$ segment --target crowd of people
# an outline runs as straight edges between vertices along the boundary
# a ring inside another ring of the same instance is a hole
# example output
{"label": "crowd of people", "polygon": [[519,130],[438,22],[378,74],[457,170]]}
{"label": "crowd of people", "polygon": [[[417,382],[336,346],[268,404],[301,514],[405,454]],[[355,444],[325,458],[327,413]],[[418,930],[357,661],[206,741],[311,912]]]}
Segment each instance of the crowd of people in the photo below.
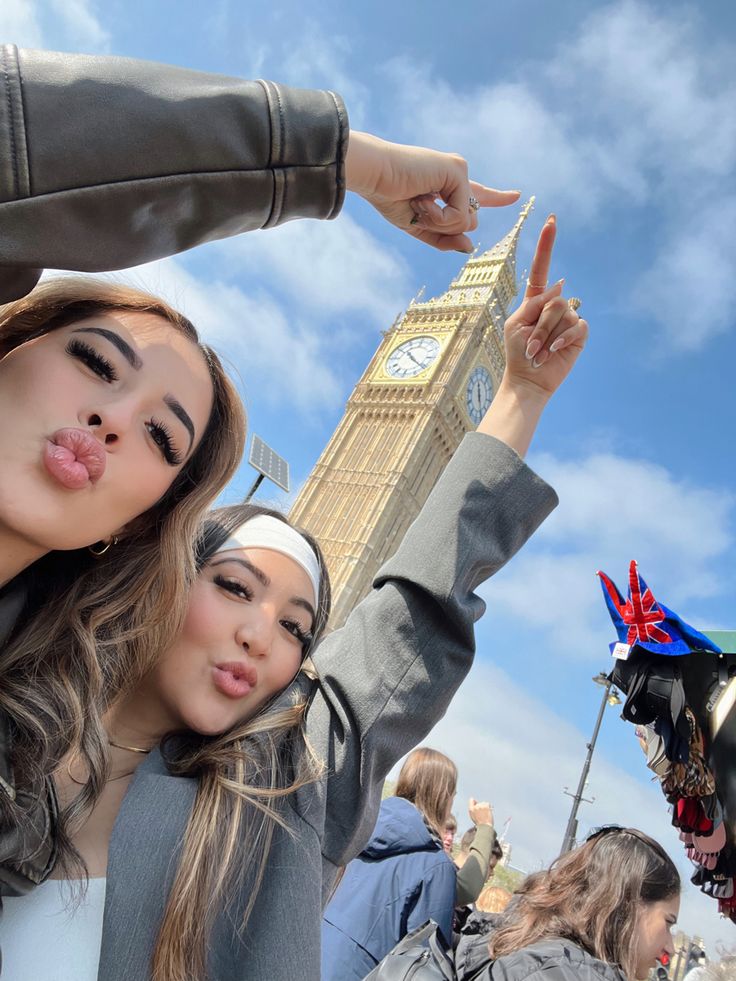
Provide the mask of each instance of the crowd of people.
{"label": "crowd of people", "polygon": [[[17,981],[202,981],[364,978],[411,929],[431,917],[488,980],[640,979],[671,946],[681,887],[675,866],[657,843],[636,829],[607,829],[524,882],[504,911],[480,922],[466,907],[479,900],[499,851],[489,804],[472,801],[458,856],[442,845],[458,774],[444,754],[417,746],[444,712],[473,663],[473,625],[484,610],[476,589],[513,557],[556,505],[556,493],[523,462],[538,421],[584,348],[589,327],[562,295],[562,281],[547,286],[557,223],[551,215],[542,230],[522,303],[505,323],[505,376],[478,430],[466,436],[401,544],[342,628],[329,633],[330,580],[319,543],[275,511],[253,504],[208,510],[241,461],[246,414],[215,352],[200,341],[195,326],[163,300],[120,285],[77,277],[40,279],[43,268],[89,271],[124,268],[210,240],[303,217],[336,218],[347,190],[360,194],[401,230],[432,247],[470,252],[479,208],[512,204],[519,196],[471,181],[460,156],[392,144],[352,130],[339,96],[131,61],[22,51],[4,47],[0,176],[0,406],[4,406],[0,490],[0,944],[4,976]],[[393,797],[380,801],[385,776],[408,753]]]}

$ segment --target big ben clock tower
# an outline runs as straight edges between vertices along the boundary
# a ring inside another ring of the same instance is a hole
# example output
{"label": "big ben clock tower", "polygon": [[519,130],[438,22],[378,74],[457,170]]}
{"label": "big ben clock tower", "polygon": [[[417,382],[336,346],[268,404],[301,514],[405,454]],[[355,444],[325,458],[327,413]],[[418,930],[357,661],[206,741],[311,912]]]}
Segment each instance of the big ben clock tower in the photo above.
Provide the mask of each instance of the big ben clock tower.
{"label": "big ben clock tower", "polygon": [[514,228],[491,250],[471,256],[444,295],[428,300],[414,300],[386,334],[349,400],[344,415],[292,508],[290,518],[317,537],[324,551],[332,580],[334,600],[331,627],[340,626],[357,602],[365,596],[380,565],[393,553],[466,432],[477,427],[491,402],[504,370],[503,326],[516,293],[516,251],[519,233],[533,205],[533,198],[524,207]]}

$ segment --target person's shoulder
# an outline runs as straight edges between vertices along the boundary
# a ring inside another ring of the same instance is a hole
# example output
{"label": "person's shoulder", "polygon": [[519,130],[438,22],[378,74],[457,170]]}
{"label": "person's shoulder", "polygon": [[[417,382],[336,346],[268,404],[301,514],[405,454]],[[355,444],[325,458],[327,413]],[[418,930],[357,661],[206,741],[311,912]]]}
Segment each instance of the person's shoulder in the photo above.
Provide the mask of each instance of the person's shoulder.
{"label": "person's shoulder", "polygon": [[561,939],[547,939],[498,958],[493,965],[489,977],[494,981],[542,981],[625,981],[624,975],[618,967],[600,960],[569,940]]}

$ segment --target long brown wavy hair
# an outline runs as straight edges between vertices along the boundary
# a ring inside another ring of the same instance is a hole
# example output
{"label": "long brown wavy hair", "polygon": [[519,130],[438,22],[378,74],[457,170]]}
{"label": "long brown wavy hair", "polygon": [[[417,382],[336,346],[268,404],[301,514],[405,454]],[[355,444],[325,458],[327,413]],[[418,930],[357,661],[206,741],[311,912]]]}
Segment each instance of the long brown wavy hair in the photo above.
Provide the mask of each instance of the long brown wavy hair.
{"label": "long brown wavy hair", "polygon": [[457,785],[457,769],[453,761],[440,752],[428,747],[419,747],[408,755],[400,771],[394,796],[405,798],[415,805],[438,836],[441,837],[451,808]]}
{"label": "long brown wavy hair", "polygon": [[491,954],[495,959],[545,939],[560,938],[569,940],[600,960],[619,966],[630,980],[636,977],[637,924],[641,905],[667,900],[680,892],[680,877],[674,864],[662,847],[653,839],[636,829],[611,828],[602,830],[577,849],[558,858],[549,869],[528,876],[517,891],[505,915],[504,921],[491,939]]}
{"label": "long brown wavy hair", "polygon": [[[0,358],[27,341],[69,324],[111,310],[146,312],[161,317],[199,347],[208,365],[214,394],[209,421],[198,447],[159,502],[130,523],[118,543],[97,559],[86,549],[50,552],[23,574],[30,595],[18,627],[0,651],[0,708],[9,718],[12,734],[12,766],[17,783],[36,788],[71,750],[77,753],[89,771],[89,782],[58,823],[61,867],[76,858],[64,828],[90,807],[104,785],[108,766],[106,737],[99,714],[118,693],[135,684],[182,625],[188,588],[196,572],[191,547],[207,507],[233,474],[241,458],[245,435],[245,415],[239,398],[215,353],[201,342],[191,321],[160,299],[125,285],[80,277],[47,280],[22,299],[0,307]],[[21,825],[26,816],[4,795],[0,795],[0,824]]]}
{"label": "long brown wavy hair", "polygon": [[[179,776],[197,777],[198,789],[183,842],[179,863],[159,933],[152,966],[153,981],[198,981],[206,976],[206,944],[215,918],[233,891],[248,883],[249,899],[237,929],[244,929],[252,912],[268,861],[276,826],[287,828],[280,809],[288,796],[320,776],[324,768],[311,752],[303,728],[306,702],[296,689],[290,701],[280,692],[256,716],[215,737],[190,734],[172,736],[163,746],[170,771]],[[243,504],[216,510],[207,521],[197,549],[197,565],[202,568],[235,529],[254,516],[264,513],[290,524],[282,513],[259,505]],[[319,640],[327,625],[331,604],[330,580],[322,553],[314,537],[297,528],[313,548],[320,566],[320,588],[310,650]]]}

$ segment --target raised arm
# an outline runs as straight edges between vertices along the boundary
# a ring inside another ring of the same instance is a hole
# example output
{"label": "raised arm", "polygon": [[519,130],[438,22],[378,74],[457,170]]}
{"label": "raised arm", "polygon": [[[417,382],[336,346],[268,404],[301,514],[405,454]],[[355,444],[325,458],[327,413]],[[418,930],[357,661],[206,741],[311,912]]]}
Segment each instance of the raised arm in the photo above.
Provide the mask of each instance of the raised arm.
{"label": "raised arm", "polygon": [[[23,295],[34,286],[44,267],[83,271],[120,269],[186,250],[201,243],[303,217],[329,219],[340,213],[346,187],[364,196],[393,223],[437,248],[470,248],[466,232],[476,226],[476,213],[468,204],[472,193],[482,207],[513,203],[518,192],[499,192],[468,181],[466,162],[453,155],[390,143],[356,132],[349,150],[348,116],[340,97],[331,92],[295,89],[270,82],[245,80],[130,59],[20,50],[8,44],[0,49],[0,304]],[[449,203],[443,211],[433,201],[438,195]]]}
{"label": "raised arm", "polygon": [[476,828],[476,832],[464,861],[457,873],[456,906],[464,906],[475,902],[480,894],[487,879],[494,845],[497,839],[493,823],[493,813],[489,802],[478,802],[472,797],[469,804],[469,816]]}
{"label": "raised arm", "polygon": [[498,391],[477,431],[499,438],[523,457],[526,453],[543,411],[549,401],[568,375],[587,340],[588,326],[561,295],[564,279],[546,288],[556,234],[556,218],[551,214],[541,231],[523,301],[518,309],[507,321],[505,327],[506,369]]}
{"label": "raised arm", "polygon": [[89,271],[118,269],[185,250],[204,241],[277,224],[295,217],[332,218],[340,211],[345,191],[344,161],[348,138],[348,119],[341,99],[330,92],[305,91],[129,59],[19,50],[9,44],[0,50],[0,268],[0,302],[31,288],[43,267]]}

